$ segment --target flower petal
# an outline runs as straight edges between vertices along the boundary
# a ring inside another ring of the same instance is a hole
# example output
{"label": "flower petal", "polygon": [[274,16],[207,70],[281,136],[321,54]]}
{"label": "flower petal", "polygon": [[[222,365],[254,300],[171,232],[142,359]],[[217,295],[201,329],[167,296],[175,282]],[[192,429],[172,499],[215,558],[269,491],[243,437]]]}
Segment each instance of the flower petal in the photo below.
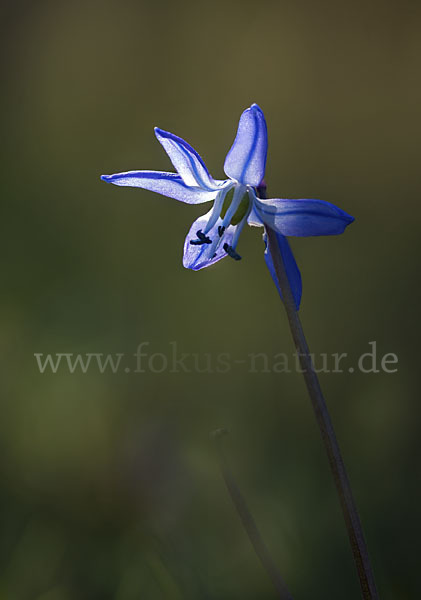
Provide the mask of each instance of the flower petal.
{"label": "flower petal", "polygon": [[209,266],[228,256],[223,247],[226,242],[231,247],[234,236],[236,230],[236,226],[229,225],[223,234],[223,237],[215,251],[214,244],[220,238],[218,229],[222,224],[221,217],[205,235],[214,243],[197,245],[189,243],[196,240],[198,231],[204,231],[213,211],[211,210],[206,214],[198,218],[192,225],[186,237],[184,245],[183,266],[193,270],[199,270]]}
{"label": "flower petal", "polygon": [[354,218],[333,204],[321,200],[305,199],[290,200],[286,199],[270,199],[264,200],[255,198],[255,208],[256,212],[263,222],[279,233],[286,236],[313,236],[342,234],[349,224],[353,222]]}
{"label": "flower petal", "polygon": [[258,214],[257,214],[255,206],[255,205],[254,201],[249,215],[247,219],[248,225],[252,227],[263,227],[264,225],[263,221],[262,220]]}
{"label": "flower petal", "polygon": [[235,140],[225,160],[224,170],[227,175],[245,185],[258,186],[264,176],[267,153],[267,128],[265,118],[263,112],[257,104],[253,104],[250,108],[246,109],[241,115]]}
{"label": "flower petal", "polygon": [[164,148],[168,155],[171,161],[186,185],[191,186],[197,186],[207,190],[212,190],[219,189],[222,182],[217,182],[213,180],[200,156],[186,141],[171,133],[160,129],[156,127],[155,132],[157,138]]}
{"label": "flower petal", "polygon": [[148,190],[153,191],[177,200],[190,204],[198,204],[212,200],[216,197],[217,191],[209,191],[196,187],[190,187],[185,184],[183,180],[178,174],[165,172],[153,171],[129,171],[110,175],[102,175],[100,179],[120,186],[139,187]]}
{"label": "flower petal", "polygon": [[[297,311],[300,305],[302,290],[302,286],[301,275],[288,241],[283,235],[276,233],[276,237],[279,249],[282,257],[289,282],[294,299],[296,308]],[[274,266],[271,254],[269,252],[266,239],[266,234],[264,234],[264,240],[266,244],[265,257],[265,261],[274,282],[282,299],[282,293],[279,285]]]}

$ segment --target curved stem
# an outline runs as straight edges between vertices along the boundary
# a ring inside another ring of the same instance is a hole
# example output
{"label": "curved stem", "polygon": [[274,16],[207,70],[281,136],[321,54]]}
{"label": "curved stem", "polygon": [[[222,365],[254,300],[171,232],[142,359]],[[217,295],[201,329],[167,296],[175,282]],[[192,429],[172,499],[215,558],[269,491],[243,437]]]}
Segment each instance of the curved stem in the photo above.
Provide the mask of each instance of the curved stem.
{"label": "curved stem", "polygon": [[278,595],[281,600],[293,600],[293,599],[274,561],[271,556],[252,515],[229,467],[221,442],[221,437],[228,432],[224,429],[220,429],[211,433],[211,438],[217,443],[217,447],[221,472],[231,499],[240,518],[256,554],[260,560],[264,568],[269,576]]}
{"label": "curved stem", "polygon": [[378,600],[378,594],[359,515],[352,493],[346,470],[329,413],[312,360],[309,349],[294,301],[291,289],[277,241],[276,233],[270,227],[265,227],[267,235],[268,249],[271,254],[276,274],[281,291],[292,335],[299,358],[308,392],[311,400],[328,458],[341,505],[358,574],[364,600]]}

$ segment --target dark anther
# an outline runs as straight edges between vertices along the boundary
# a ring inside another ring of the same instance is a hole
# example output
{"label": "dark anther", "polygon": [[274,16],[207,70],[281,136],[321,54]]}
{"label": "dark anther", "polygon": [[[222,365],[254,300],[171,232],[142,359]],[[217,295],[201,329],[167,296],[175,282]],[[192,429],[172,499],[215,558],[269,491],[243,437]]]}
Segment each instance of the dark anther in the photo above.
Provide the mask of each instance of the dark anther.
{"label": "dark anther", "polygon": [[211,239],[204,234],[201,230],[198,230],[197,232],[197,236],[199,240],[200,240],[204,243],[210,244],[211,243]]}
{"label": "dark anther", "polygon": [[223,226],[218,226],[218,231],[219,237],[223,237],[222,236],[225,230],[225,227]]}
{"label": "dark anther", "polygon": [[190,244],[194,245],[211,244],[212,242],[213,241],[200,230],[199,231],[198,229],[197,234],[198,239],[196,240],[190,240]]}
{"label": "dark anther", "polygon": [[228,255],[235,260],[241,260],[242,257],[237,253],[235,251],[231,246],[226,243],[225,243],[223,247],[223,248]]}

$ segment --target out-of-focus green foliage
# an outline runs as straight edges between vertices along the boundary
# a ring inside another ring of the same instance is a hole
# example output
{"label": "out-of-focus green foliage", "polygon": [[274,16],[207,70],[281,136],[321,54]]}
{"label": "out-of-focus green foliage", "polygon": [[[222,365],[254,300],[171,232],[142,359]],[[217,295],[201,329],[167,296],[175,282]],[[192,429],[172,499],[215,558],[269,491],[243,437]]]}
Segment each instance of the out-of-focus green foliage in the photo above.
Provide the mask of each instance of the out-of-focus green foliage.
{"label": "out-of-focus green foliage", "polygon": [[292,240],[304,281],[302,319],[314,353],[348,353],[354,362],[376,340],[379,356],[392,351],[399,356],[398,373],[323,373],[321,377],[361,512],[383,600],[418,598],[419,468],[418,320],[419,182],[419,9],[413,1],[361,2],[155,2],[149,1],[33,2],[5,1],[1,21],[2,216],[1,383],[1,476],[0,597],[10,600],[269,599],[275,596],[226,494],[208,432],[222,426],[231,431],[226,447],[237,479],[278,565],[296,599],[357,598],[359,592],[341,514],[300,373],[251,372],[239,362],[228,373],[118,372],[39,372],[33,353],[125,353],[124,364],[133,367],[137,345],[149,341],[143,351],[171,356],[175,341],[178,351],[198,355],[204,370],[206,357],[226,353],[239,360],[256,353],[293,353],[284,312],[265,266],[260,231],[248,230],[240,240],[241,263],[228,259],[198,274],[182,269],[183,237],[200,211],[145,191],[115,188],[99,181],[99,174],[138,168],[170,170],[170,164],[153,135],[154,124],[184,136],[204,157],[213,175],[219,178],[241,111],[255,101],[263,107],[269,126],[268,194],[283,197],[314,197],[333,202],[357,218],[342,237]]}

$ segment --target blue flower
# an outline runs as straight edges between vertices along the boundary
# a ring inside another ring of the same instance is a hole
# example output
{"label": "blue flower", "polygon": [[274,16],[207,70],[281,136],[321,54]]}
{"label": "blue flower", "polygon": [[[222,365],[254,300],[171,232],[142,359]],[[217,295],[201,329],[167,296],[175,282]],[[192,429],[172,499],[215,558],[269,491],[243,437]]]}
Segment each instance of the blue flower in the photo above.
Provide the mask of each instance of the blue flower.
{"label": "blue flower", "polygon": [[[105,181],[121,186],[137,187],[156,192],[189,204],[198,204],[213,201],[212,208],[194,222],[185,240],[183,262],[186,268],[197,270],[207,267],[228,256],[238,261],[241,257],[237,252],[239,236],[245,224],[271,227],[275,232],[298,310],[301,297],[301,276],[285,236],[313,236],[341,234],[354,219],[338,207],[325,201],[310,199],[262,199],[257,197],[257,190],[264,177],[267,153],[267,128],[264,114],[256,103],[242,113],[234,142],[225,159],[224,170],[228,178],[224,180],[214,180],[197,152],[184,140],[171,133],[155,128],[155,133],[178,173],[155,171],[129,171],[100,177]],[[271,257],[266,247],[265,260],[274,280],[277,284]]]}

